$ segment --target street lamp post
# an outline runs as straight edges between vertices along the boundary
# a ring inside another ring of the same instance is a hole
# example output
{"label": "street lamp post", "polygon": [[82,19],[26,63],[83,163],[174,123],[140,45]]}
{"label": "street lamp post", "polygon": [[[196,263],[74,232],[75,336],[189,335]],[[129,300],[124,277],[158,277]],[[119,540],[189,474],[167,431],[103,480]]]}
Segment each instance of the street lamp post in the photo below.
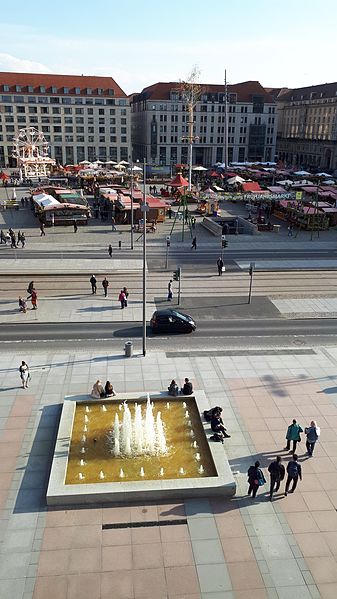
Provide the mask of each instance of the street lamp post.
{"label": "street lamp post", "polygon": [[143,170],[143,202],[141,208],[143,215],[143,306],[142,339],[142,352],[144,357],[146,354],[146,281],[146,224],[147,220],[146,218],[146,214],[149,208],[146,202],[146,162],[144,157]]}
{"label": "street lamp post", "polygon": [[133,162],[131,159],[131,191],[130,195],[131,201],[131,217],[130,221],[131,226],[130,239],[130,245],[132,251],[134,248],[134,224],[133,203],[133,195],[134,175],[133,166]]}

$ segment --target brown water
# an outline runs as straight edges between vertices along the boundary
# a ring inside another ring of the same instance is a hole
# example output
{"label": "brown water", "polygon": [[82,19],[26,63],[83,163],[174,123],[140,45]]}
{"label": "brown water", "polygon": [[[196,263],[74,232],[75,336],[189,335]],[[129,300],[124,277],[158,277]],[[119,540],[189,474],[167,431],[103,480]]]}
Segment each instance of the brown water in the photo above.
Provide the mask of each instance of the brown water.
{"label": "brown water", "polygon": [[[155,419],[159,410],[163,421],[168,451],[166,455],[157,456],[115,457],[111,452],[111,446],[108,442],[107,435],[113,428],[114,419],[117,412],[121,421],[123,412],[119,410],[119,402],[115,400],[105,400],[82,403],[77,403],[74,421],[65,484],[79,484],[169,479],[217,476],[216,471],[194,398],[169,398],[169,409],[166,400],[153,400],[154,406],[153,414]],[[127,401],[132,415],[134,415],[134,401]],[[191,439],[188,421],[190,419],[195,436]],[[121,468],[124,472],[124,478],[119,477]],[[195,458],[197,451],[200,455],[200,462]],[[141,466],[144,470],[144,477],[140,476]],[[198,471],[201,464],[204,470],[202,474]],[[82,435],[86,435],[86,442],[82,442]],[[160,475],[160,468],[164,468],[164,475]],[[179,474],[180,468],[184,468],[184,474]],[[197,442],[198,448],[193,447],[193,441]],[[104,474],[104,479],[100,479],[101,470]],[[189,413],[189,417],[185,418],[186,409]],[[81,459],[85,461],[85,465],[81,465]],[[83,475],[83,479],[79,479],[79,473]],[[146,402],[144,400],[143,415]],[[107,411],[102,410],[103,404]],[[187,407],[182,407],[184,401]],[[83,431],[86,425],[88,431]],[[85,454],[80,451],[85,448]],[[90,411],[86,412],[86,405]],[[85,415],[88,419],[86,423]]]}

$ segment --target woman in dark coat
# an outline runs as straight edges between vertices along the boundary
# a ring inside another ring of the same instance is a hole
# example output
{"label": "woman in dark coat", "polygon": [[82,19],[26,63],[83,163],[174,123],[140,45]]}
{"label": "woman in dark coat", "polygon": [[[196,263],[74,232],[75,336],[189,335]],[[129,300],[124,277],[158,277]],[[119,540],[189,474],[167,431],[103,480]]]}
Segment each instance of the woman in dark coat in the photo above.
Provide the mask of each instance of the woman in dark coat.
{"label": "woman in dark coat", "polygon": [[262,471],[260,468],[260,462],[256,461],[254,465],[249,468],[247,473],[249,486],[248,491],[249,496],[252,492],[252,497],[255,498],[257,491],[259,487],[266,483],[266,481]]}

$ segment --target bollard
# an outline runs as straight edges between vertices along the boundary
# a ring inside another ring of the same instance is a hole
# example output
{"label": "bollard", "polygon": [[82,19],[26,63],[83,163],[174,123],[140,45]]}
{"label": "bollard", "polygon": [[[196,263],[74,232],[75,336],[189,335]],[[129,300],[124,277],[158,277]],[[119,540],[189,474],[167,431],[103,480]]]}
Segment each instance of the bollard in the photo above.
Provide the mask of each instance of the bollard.
{"label": "bollard", "polygon": [[125,348],[124,346],[125,353],[125,357],[132,357],[133,349],[133,343],[132,341],[129,341],[125,342]]}
{"label": "bollard", "polygon": [[118,245],[119,245],[119,249],[121,249],[122,244],[121,240],[119,240]]}

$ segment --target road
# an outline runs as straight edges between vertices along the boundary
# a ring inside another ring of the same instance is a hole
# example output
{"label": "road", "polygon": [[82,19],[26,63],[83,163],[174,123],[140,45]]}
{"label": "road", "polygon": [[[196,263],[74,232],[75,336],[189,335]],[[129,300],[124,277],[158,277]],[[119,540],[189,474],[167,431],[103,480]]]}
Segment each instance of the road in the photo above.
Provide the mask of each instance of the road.
{"label": "road", "polygon": [[[211,338],[220,338],[225,342],[227,338],[238,337],[244,338],[253,337],[287,337],[326,336],[335,338],[337,333],[337,319],[301,319],[297,320],[275,319],[261,319],[257,320],[239,319],[225,319],[221,320],[206,320],[200,321],[196,332],[189,335],[154,335],[148,330],[149,340],[173,340],[188,339],[194,338],[203,343]],[[103,323],[84,322],[80,323],[61,323],[36,323],[0,324],[0,342],[45,341],[49,343],[58,340],[72,341],[91,340],[99,341],[106,340],[116,340],[139,339],[142,335],[141,322]]]}

